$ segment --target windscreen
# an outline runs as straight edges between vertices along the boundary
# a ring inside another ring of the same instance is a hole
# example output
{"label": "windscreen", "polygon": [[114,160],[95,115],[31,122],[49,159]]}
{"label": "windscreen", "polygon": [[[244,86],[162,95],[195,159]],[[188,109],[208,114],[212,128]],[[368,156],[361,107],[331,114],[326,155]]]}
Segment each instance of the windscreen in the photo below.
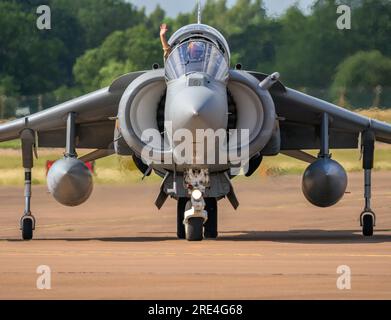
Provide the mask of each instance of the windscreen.
{"label": "windscreen", "polygon": [[167,59],[165,66],[166,78],[169,80],[177,79],[183,75],[198,72],[206,73],[211,77],[217,80],[224,81],[228,78],[228,64],[224,56],[213,43],[201,40],[193,40],[181,44],[173,50]]}

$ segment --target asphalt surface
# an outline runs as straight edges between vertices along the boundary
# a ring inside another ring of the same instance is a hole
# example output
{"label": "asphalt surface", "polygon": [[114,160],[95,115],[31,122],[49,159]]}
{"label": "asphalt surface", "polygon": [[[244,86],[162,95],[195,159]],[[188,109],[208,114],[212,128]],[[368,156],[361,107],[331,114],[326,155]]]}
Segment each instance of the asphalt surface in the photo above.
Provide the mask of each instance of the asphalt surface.
{"label": "asphalt surface", "polygon": [[[23,189],[18,187],[0,187],[0,299],[258,299],[391,299],[391,172],[374,172],[373,207],[377,215],[377,226],[373,238],[363,238],[358,220],[363,204],[362,174],[349,174],[348,192],[338,205],[327,209],[316,208],[307,203],[301,192],[301,176],[265,177],[233,182],[241,205],[235,212],[226,200],[219,201],[219,239],[190,242],[176,239],[176,201],[169,200],[160,212],[153,205],[159,184],[144,182],[127,186],[96,186],[90,200],[80,207],[66,208],[55,202],[43,186],[33,187],[32,208],[38,222],[33,241],[21,241],[18,224],[23,208]],[[49,266],[51,273],[50,290],[37,290],[37,268],[41,265]],[[349,267],[351,289],[337,289],[337,268],[342,265]]]}

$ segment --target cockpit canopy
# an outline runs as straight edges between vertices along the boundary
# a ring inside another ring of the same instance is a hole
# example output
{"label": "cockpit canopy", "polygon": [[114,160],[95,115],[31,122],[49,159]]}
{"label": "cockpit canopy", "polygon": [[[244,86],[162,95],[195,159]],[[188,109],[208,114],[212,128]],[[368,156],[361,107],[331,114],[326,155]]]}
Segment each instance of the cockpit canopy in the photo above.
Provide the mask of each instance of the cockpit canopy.
{"label": "cockpit canopy", "polygon": [[218,48],[226,57],[229,62],[230,58],[230,50],[227,42],[223,35],[216,29],[208,25],[202,24],[190,24],[183,27],[179,29],[172,35],[168,41],[169,45],[173,48],[180,44],[193,38],[202,38],[210,41],[214,43]]}
{"label": "cockpit canopy", "polygon": [[227,59],[221,51],[217,48],[215,44],[209,41],[201,39],[194,39],[182,43],[175,47],[167,59],[165,66],[166,77],[169,81],[194,72],[202,72],[219,81],[227,81],[229,69]]}

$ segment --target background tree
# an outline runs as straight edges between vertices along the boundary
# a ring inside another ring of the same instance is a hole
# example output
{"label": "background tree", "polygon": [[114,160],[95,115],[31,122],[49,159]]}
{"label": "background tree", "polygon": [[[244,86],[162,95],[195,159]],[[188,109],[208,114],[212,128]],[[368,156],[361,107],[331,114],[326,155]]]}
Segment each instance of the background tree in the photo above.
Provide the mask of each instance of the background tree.
{"label": "background tree", "polygon": [[[162,51],[159,38],[154,35],[150,30],[140,25],[124,31],[116,31],[107,38],[99,48],[89,50],[81,57],[77,61],[74,68],[74,73],[77,83],[82,86],[84,90],[92,90],[109,84],[115,78],[125,73],[138,70],[150,69],[153,63],[162,61]],[[112,77],[110,80],[108,74]]]}
{"label": "background tree", "polygon": [[351,44],[355,49],[351,51],[365,50],[363,51],[376,50],[387,56],[391,56],[391,43],[390,39],[391,31],[391,1],[387,0],[363,0],[359,1],[351,1],[354,9],[352,15],[353,22],[352,27],[351,34],[349,34],[349,39],[351,40]]}
{"label": "background tree", "polygon": [[160,27],[160,26],[163,22],[165,18],[165,12],[158,4],[157,6],[153,12],[151,13],[147,19],[146,25],[148,29],[152,31],[153,33],[158,34]]}
{"label": "background tree", "polygon": [[145,21],[145,13],[136,9],[131,3],[124,0],[79,0],[75,1],[63,0],[50,0],[53,12],[58,8],[69,10],[79,21],[84,31],[86,44],[86,48],[92,48],[100,45],[104,39],[114,31],[127,29]]}
{"label": "background tree", "polygon": [[[13,89],[18,88],[19,93],[25,95],[35,94],[52,90],[56,88],[63,80],[66,76],[63,69],[58,67],[62,64],[61,57],[61,53],[65,50],[65,46],[60,39],[56,38],[54,34],[39,31],[35,26],[36,22],[36,16],[29,12],[25,12],[22,6],[16,2],[0,1],[0,82],[4,82],[4,78],[9,79],[5,82],[12,83]],[[9,86],[7,90],[11,90]]]}
{"label": "background tree", "polygon": [[[159,5],[147,16],[143,8],[135,8],[128,0],[0,0],[0,91],[2,95],[18,97],[39,95],[54,96],[56,100],[44,99],[45,107],[109,84],[119,75],[139,69],[149,69],[154,62],[163,63],[161,47],[159,41],[159,25],[163,22],[168,23],[170,35],[181,27],[197,21],[197,9],[194,4],[192,12],[180,14],[176,17],[168,17]],[[267,73],[279,71],[285,84],[325,99],[336,99],[342,95],[335,91],[338,86],[348,86],[348,82],[341,84],[342,75],[351,72],[351,78],[362,69],[343,71],[349,62],[359,60],[364,64],[361,51],[365,51],[370,62],[375,55],[372,51],[376,50],[377,58],[381,53],[383,62],[391,56],[391,0],[344,0],[352,9],[352,30],[338,30],[336,23],[338,16],[336,10],[341,0],[316,0],[309,14],[304,14],[295,4],[279,17],[268,17],[262,0],[237,0],[233,6],[229,6],[227,0],[206,0],[203,7],[203,22],[217,28],[228,40],[232,53],[231,66],[240,61],[244,68]],[[352,106],[373,104],[374,96],[373,87],[368,85],[359,90],[346,88],[345,96]],[[52,30],[42,32],[36,28],[36,8],[42,4],[50,5],[52,15]],[[383,81],[380,104],[391,106],[391,95],[387,83]],[[367,68],[378,68],[372,64]],[[355,62],[354,69],[360,64]]]}
{"label": "background tree", "polygon": [[332,87],[332,91],[339,101],[353,101],[357,103],[359,102],[357,100],[361,100],[364,107],[364,103],[360,93],[365,92],[373,92],[372,101],[367,101],[366,104],[370,106],[378,107],[381,102],[380,100],[380,96],[384,87],[387,88],[391,87],[391,59],[382,55],[378,50],[366,52],[360,51],[344,60],[337,68],[337,72]]}

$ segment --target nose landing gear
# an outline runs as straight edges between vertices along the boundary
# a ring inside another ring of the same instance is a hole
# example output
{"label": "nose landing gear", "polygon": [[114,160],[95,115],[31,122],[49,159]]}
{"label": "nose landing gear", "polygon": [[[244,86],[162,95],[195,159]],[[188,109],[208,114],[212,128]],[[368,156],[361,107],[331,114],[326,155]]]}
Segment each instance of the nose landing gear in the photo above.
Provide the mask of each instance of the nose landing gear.
{"label": "nose landing gear", "polygon": [[[191,240],[186,237],[187,233],[191,239],[197,238],[202,241],[202,231],[203,233],[203,239],[216,239],[218,235],[217,210],[217,199],[208,197],[209,198],[204,198],[205,204],[205,209],[208,218],[204,224],[203,218],[195,221],[188,218],[188,226],[190,226],[186,231],[184,222],[185,216],[185,212],[191,209],[192,207],[191,201],[187,198],[178,198],[177,207],[177,235],[178,239],[186,239]],[[202,223],[200,227],[199,222],[201,219]]]}
{"label": "nose landing gear", "polygon": [[217,198],[204,198],[205,190],[209,184],[209,175],[207,169],[190,169],[185,172],[184,182],[189,194],[189,198],[179,198],[177,208],[177,235],[179,239],[186,239],[189,241],[199,241],[205,238],[217,238]]}
{"label": "nose landing gear", "polygon": [[190,241],[199,241],[203,239],[203,227],[204,223],[208,220],[208,214],[205,209],[205,203],[202,192],[198,189],[194,189],[191,193],[191,199],[188,203],[187,208],[190,208],[185,211],[184,216],[183,225],[184,223],[185,229],[186,239]]}

